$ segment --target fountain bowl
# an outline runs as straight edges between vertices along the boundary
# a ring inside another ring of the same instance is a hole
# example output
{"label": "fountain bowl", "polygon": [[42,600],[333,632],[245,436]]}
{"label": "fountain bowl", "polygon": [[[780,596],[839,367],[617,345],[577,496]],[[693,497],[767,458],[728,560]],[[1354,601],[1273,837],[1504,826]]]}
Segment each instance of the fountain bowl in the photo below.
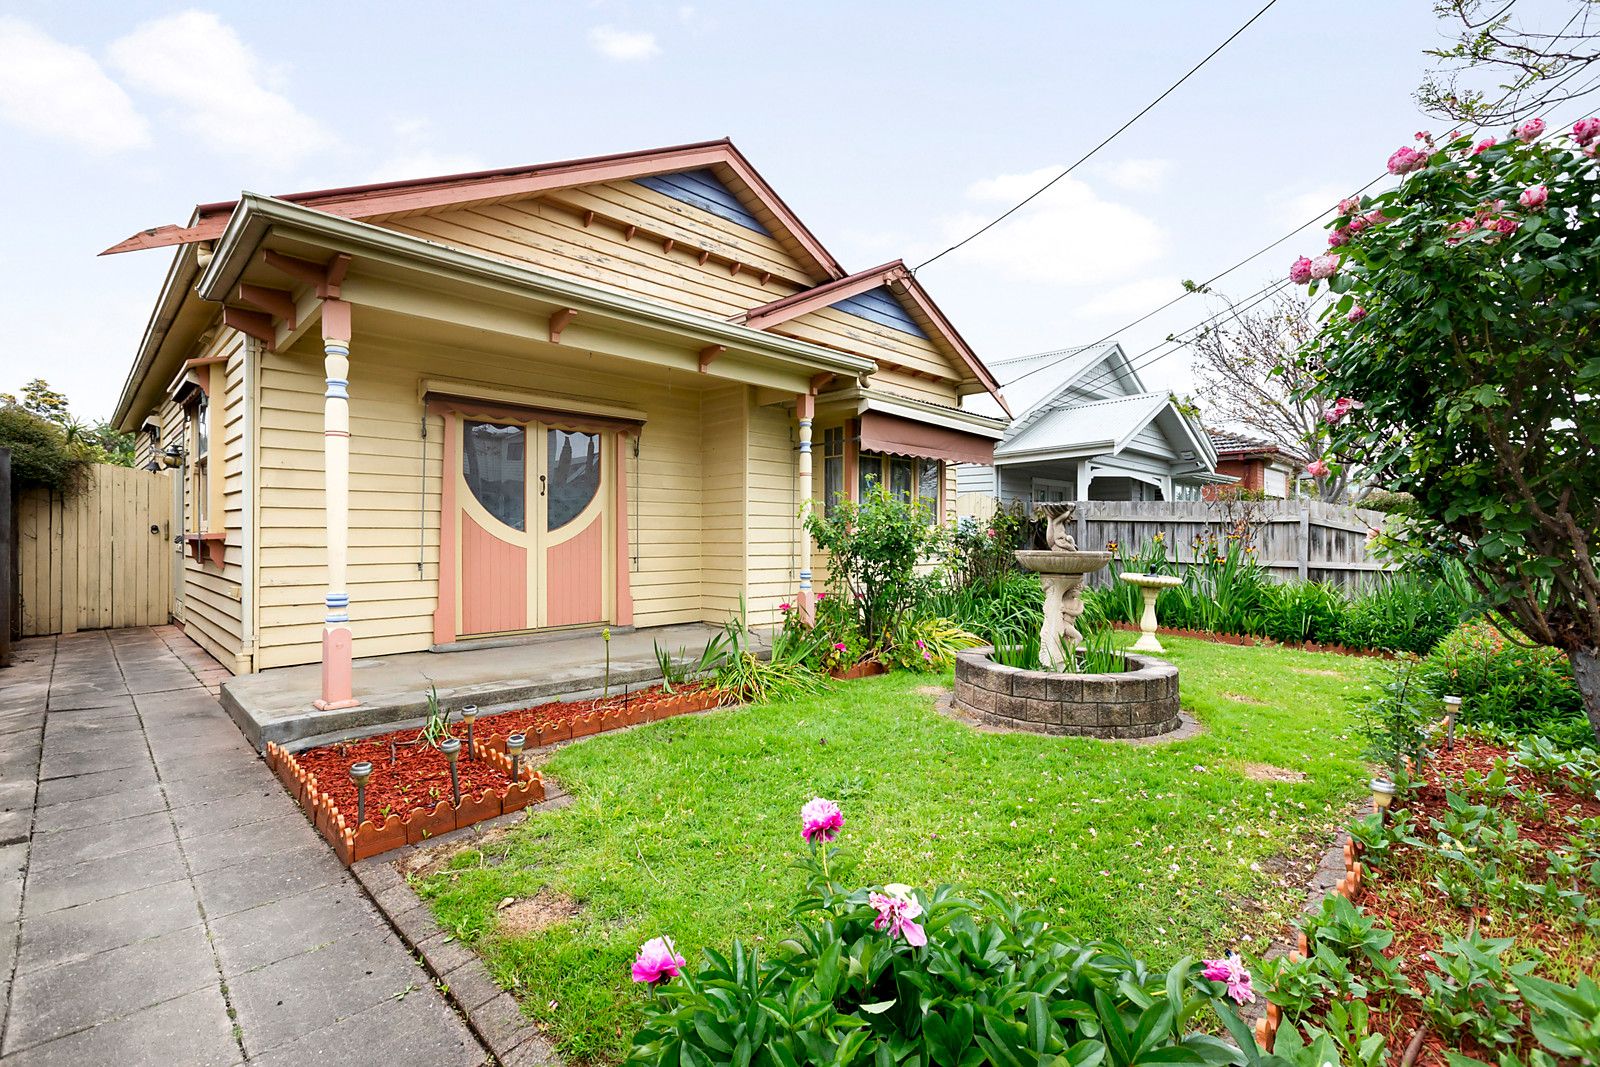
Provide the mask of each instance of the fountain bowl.
{"label": "fountain bowl", "polygon": [[1172,588],[1184,584],[1184,579],[1177,576],[1153,574],[1138,572],[1122,572],[1119,576],[1122,581],[1138,586],[1150,588]]}
{"label": "fountain bowl", "polygon": [[1090,573],[1107,565],[1113,558],[1112,553],[1103,551],[1029,550],[1015,551],[1015,557],[1020,566],[1027,570],[1044,574],[1080,575]]}

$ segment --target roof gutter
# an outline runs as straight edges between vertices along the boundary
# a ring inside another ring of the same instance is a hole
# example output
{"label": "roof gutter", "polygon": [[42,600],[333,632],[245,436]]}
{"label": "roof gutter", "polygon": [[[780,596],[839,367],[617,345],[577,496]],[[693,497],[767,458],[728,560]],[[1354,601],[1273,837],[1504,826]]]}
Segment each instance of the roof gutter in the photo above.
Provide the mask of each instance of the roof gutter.
{"label": "roof gutter", "polygon": [[366,223],[257,194],[245,193],[218,242],[212,260],[195,287],[201,298],[221,303],[232,293],[263,240],[271,233],[330,245],[359,259],[375,260],[489,286],[515,295],[531,297],[680,336],[687,345],[716,343],[790,366],[858,377],[876,370],[874,361],[702,315],[670,308],[617,292],[442,245]]}

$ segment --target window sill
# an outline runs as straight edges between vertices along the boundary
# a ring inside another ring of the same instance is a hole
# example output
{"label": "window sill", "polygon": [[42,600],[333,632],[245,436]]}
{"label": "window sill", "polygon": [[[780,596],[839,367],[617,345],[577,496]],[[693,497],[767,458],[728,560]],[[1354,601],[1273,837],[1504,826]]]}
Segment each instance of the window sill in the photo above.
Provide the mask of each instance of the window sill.
{"label": "window sill", "polygon": [[184,538],[189,550],[189,554],[204,565],[208,563],[220,568],[224,565],[225,532],[212,532],[208,533],[185,533]]}

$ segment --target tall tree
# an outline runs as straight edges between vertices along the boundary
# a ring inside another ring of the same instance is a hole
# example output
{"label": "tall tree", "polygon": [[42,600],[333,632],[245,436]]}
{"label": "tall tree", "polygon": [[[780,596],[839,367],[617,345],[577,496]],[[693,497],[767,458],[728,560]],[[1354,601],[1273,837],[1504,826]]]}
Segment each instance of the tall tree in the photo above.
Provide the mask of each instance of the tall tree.
{"label": "tall tree", "polygon": [[[1600,83],[1584,73],[1600,59],[1600,0],[1570,0],[1557,14],[1543,13],[1551,28],[1539,28],[1526,23],[1514,0],[1435,0],[1434,10],[1444,22],[1450,43],[1425,52],[1437,60],[1439,69],[1426,75],[1415,96],[1424,111],[1452,121],[1468,121],[1484,126],[1508,123],[1523,115],[1545,113],[1557,105],[1595,92]],[[1478,88],[1471,83],[1486,80],[1496,83]]]}
{"label": "tall tree", "polygon": [[[1206,419],[1260,435],[1272,441],[1319,457],[1328,451],[1330,430],[1322,402],[1309,394],[1317,368],[1297,355],[1315,335],[1317,328],[1311,302],[1292,292],[1275,299],[1260,310],[1234,310],[1220,315],[1192,342],[1197,390]],[[1349,490],[1350,467],[1345,465],[1314,482],[1320,499],[1331,501],[1344,500]]]}

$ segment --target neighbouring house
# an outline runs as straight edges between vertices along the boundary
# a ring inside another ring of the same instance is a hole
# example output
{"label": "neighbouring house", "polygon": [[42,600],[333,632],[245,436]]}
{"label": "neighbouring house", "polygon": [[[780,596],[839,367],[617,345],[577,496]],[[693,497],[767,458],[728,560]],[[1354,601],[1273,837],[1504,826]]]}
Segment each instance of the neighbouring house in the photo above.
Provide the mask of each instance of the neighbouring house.
{"label": "neighbouring house", "polygon": [[[1008,419],[996,380],[901,262],[849,274],[727,140],[548,164],[199,205],[186,225],[147,229],[108,251],[177,247],[115,416],[120,428],[141,431],[141,462],[171,467],[179,538],[175,612],[189,634],[237,673],[321,661],[324,708],[351,705],[350,658],[451,647],[480,638],[566,628],[723,622],[745,602],[755,622],[773,621],[783,601],[811,609],[812,549],[800,516],[881,479],[903,498],[924,500],[938,517],[954,516],[953,462],[987,463]],[[962,410],[962,397],[990,397],[988,412]]]}
{"label": "neighbouring house", "polygon": [[[1300,474],[1308,460],[1298,451],[1278,444],[1228,431],[1208,429],[1208,434],[1218,455],[1217,472],[1235,478],[1240,489],[1258,491],[1268,498],[1287,499],[1294,495]],[[1214,490],[1207,490],[1207,498],[1214,496]]]}
{"label": "neighbouring house", "polygon": [[[1092,500],[1130,501],[1199,499],[1204,486],[1232,481],[1216,469],[1217,456],[1203,427],[1170,393],[1148,391],[1119,343],[1111,343],[1045,352],[992,363],[991,367],[1016,416],[987,463],[964,464],[957,470],[962,514],[982,515],[998,503]],[[995,398],[973,394],[962,403],[967,411],[994,417],[1000,413]]]}

